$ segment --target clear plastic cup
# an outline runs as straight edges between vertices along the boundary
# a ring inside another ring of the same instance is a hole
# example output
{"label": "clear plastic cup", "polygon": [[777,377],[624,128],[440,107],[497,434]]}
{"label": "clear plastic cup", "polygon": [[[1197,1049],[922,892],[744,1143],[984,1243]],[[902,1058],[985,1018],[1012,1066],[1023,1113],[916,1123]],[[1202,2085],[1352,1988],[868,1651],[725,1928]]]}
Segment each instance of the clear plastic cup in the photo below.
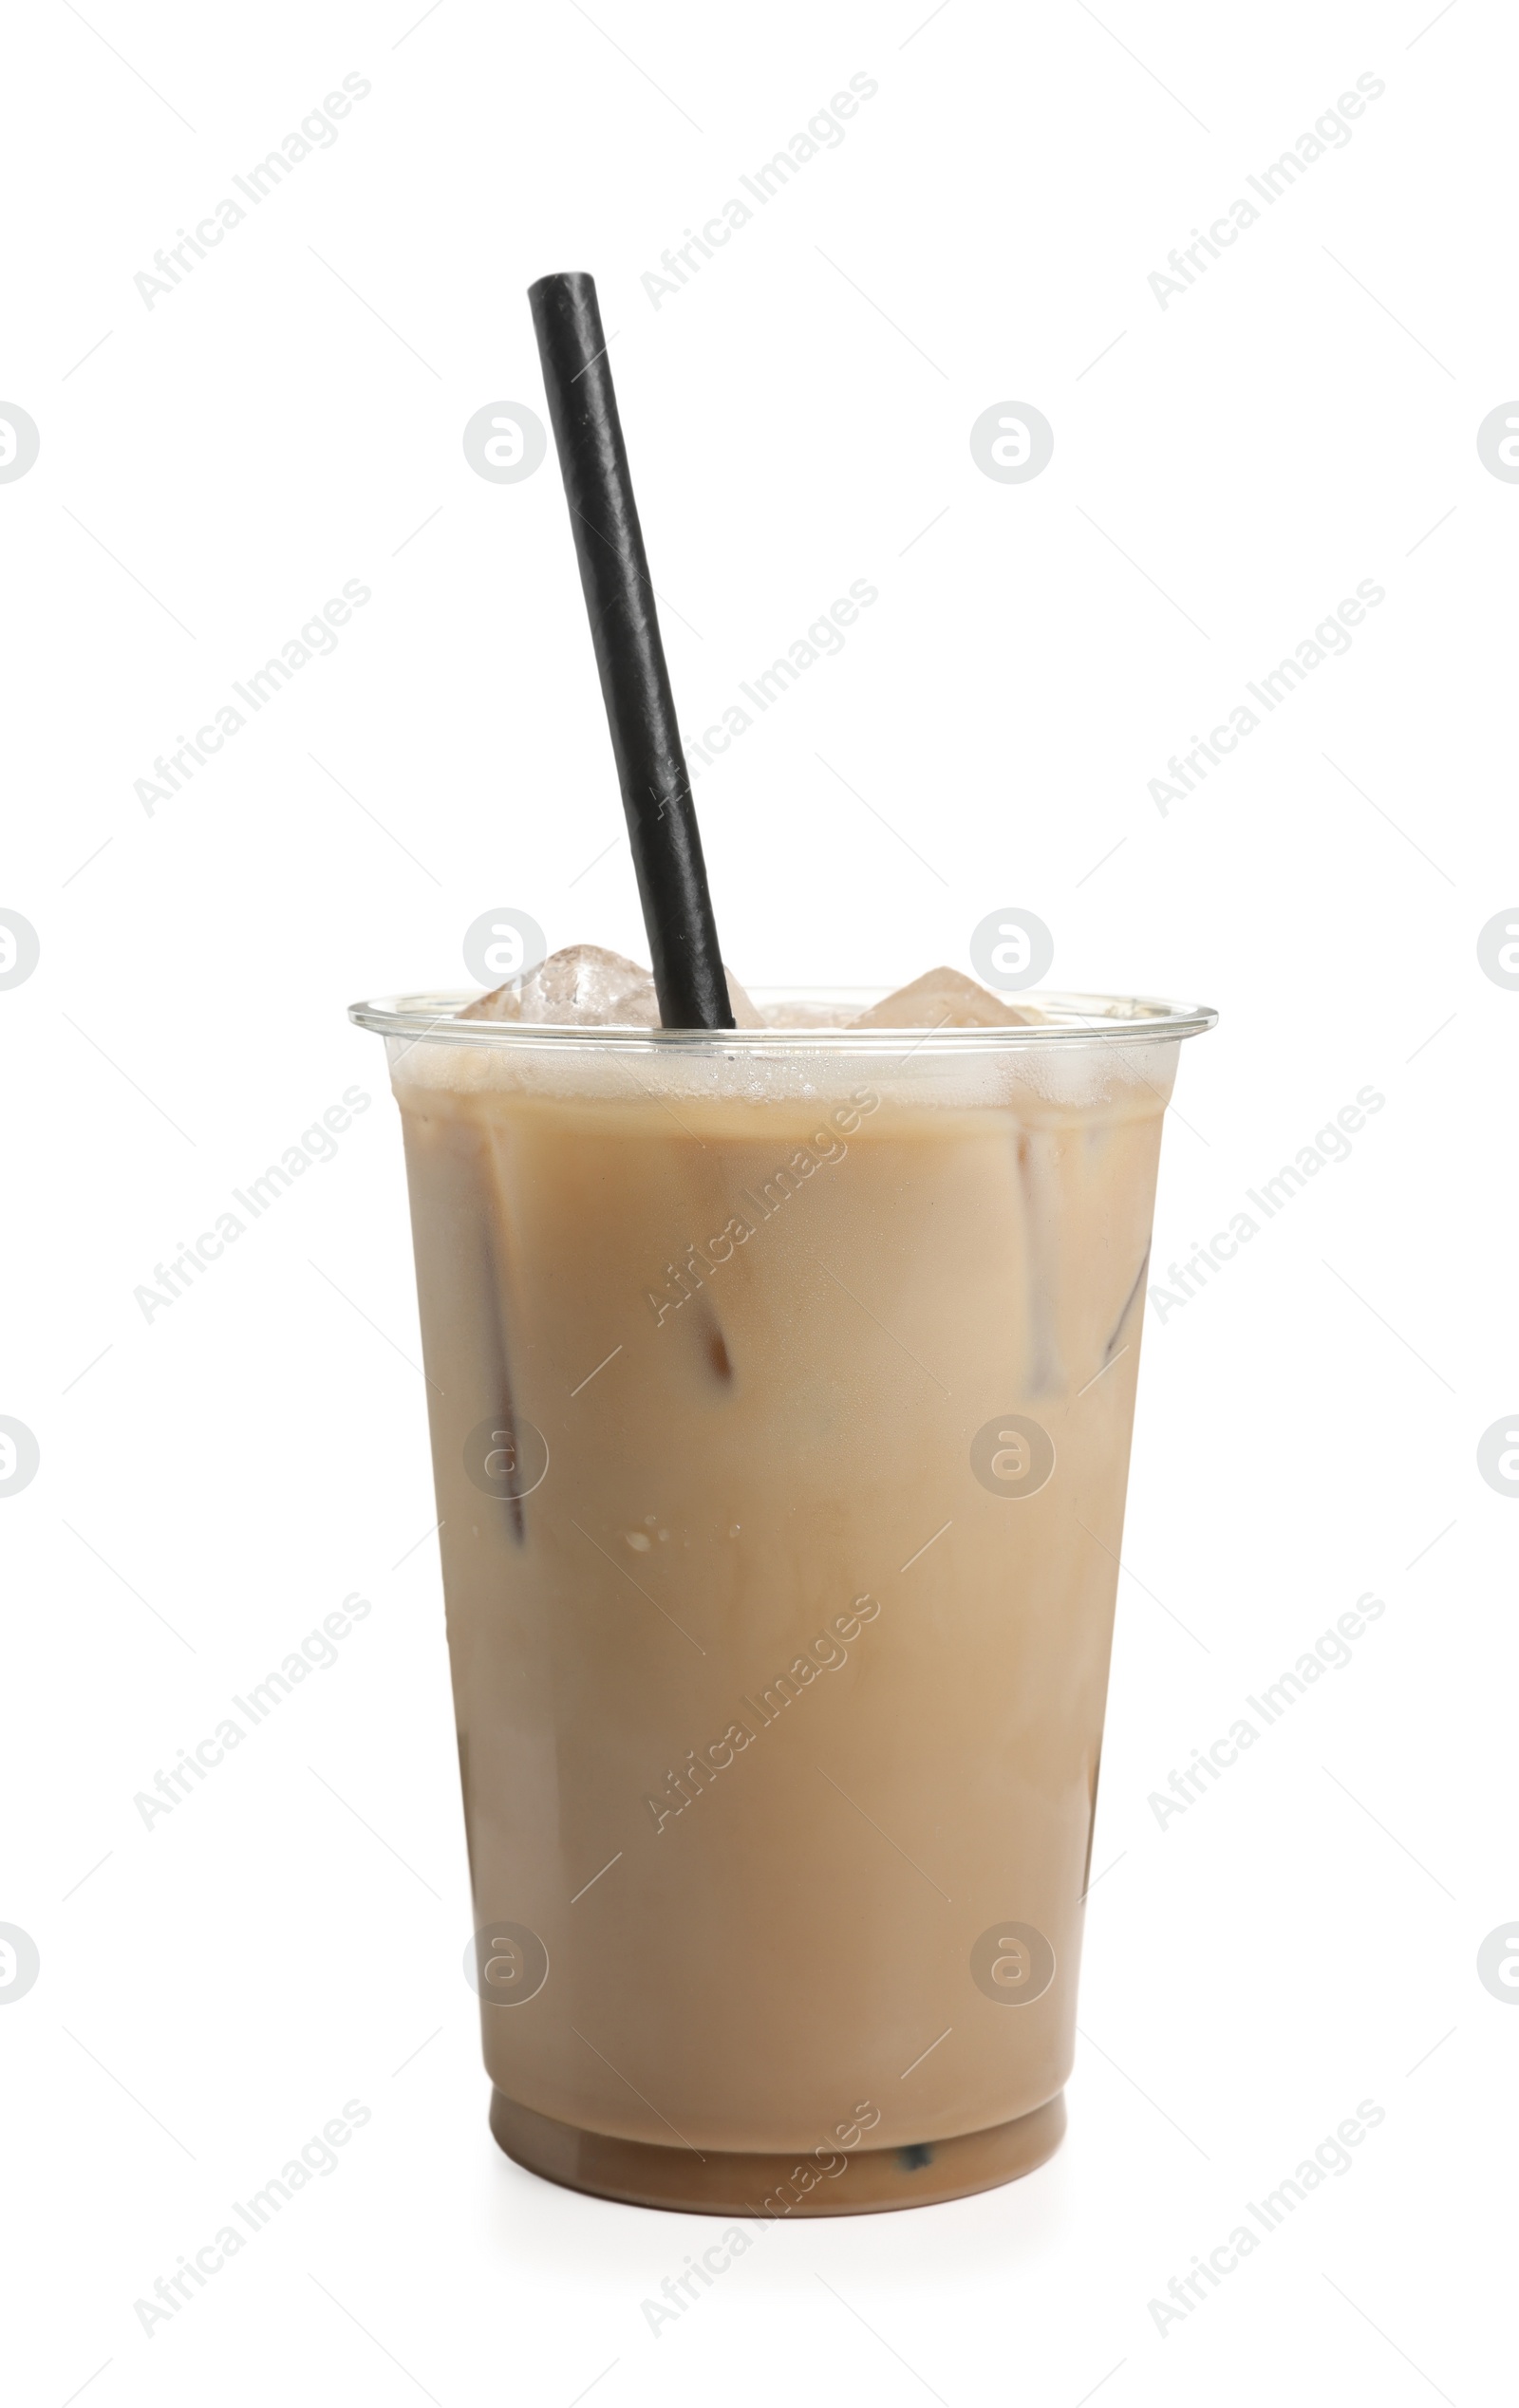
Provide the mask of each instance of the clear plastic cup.
{"label": "clear plastic cup", "polygon": [[[353,1007],[384,1039],[404,1129],[476,1931],[465,1956],[480,1999],[493,2133],[516,2160],[574,2188],[666,2207],[776,2215],[861,2212],[957,2196],[1041,2163],[1062,2134],[1160,1130],[1181,1038],[1212,1025],[1211,1011],[1138,999],[1033,995],[1037,1024],[999,1029],[650,1032],[455,1019],[463,997],[423,996]],[[798,1016],[876,997],[791,996]]]}

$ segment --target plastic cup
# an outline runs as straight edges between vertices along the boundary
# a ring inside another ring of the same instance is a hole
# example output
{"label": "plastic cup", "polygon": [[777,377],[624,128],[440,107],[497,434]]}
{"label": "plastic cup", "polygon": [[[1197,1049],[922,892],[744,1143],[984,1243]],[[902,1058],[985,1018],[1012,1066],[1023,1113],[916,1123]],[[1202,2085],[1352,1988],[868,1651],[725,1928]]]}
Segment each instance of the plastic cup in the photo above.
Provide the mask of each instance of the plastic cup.
{"label": "plastic cup", "polygon": [[[353,1007],[384,1038],[404,1129],[475,1924],[464,1957],[480,2003],[494,2135],[517,2161],[573,2188],[663,2207],[764,2215],[854,2212],[946,2198],[1001,2183],[1042,2162],[1063,2130],[1161,1121],[1182,1038],[1212,1025],[1212,1012],[1144,1000],[1034,995],[1038,1024],[1001,1029],[647,1032],[453,1019],[462,997],[425,996]],[[788,998],[797,1013],[874,997]]]}

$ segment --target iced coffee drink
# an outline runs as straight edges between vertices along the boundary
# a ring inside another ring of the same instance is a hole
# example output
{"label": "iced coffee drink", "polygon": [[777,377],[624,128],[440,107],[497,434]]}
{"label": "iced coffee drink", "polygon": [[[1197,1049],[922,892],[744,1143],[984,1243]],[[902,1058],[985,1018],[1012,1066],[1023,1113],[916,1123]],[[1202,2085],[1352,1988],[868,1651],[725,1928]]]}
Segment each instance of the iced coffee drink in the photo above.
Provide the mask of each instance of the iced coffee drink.
{"label": "iced coffee drink", "polygon": [[735,999],[736,1032],[659,1030],[645,975],[577,949],[481,1005],[436,996],[355,1010],[386,1036],[405,1137],[476,1932],[469,1942],[498,2141],[521,2162],[579,2188],[667,2206],[806,2215],[908,2204],[987,2187],[1041,2162],[1062,2131],[1160,1130],[1179,1042],[1211,1014],[1089,997],[1001,999],[947,972],[893,999]]}

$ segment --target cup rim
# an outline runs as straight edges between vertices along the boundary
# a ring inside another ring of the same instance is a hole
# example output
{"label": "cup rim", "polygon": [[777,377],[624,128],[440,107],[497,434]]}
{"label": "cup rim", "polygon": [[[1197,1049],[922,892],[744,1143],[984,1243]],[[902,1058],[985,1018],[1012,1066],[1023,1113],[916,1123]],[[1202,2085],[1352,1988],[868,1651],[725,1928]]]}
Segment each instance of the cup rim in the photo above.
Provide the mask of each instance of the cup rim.
{"label": "cup rim", "polygon": [[[853,1055],[869,1057],[1021,1052],[1059,1044],[1143,1044],[1185,1038],[1212,1029],[1219,1016],[1211,1006],[1149,998],[1035,990],[1008,999],[1027,1002],[1051,1016],[1036,1023],[988,1028],[771,1027],[720,1032],[598,1025],[573,1026],[457,1018],[461,1006],[478,999],[478,990],[442,990],[357,1001],[348,1007],[348,1019],[391,1040],[563,1054],[640,1053],[645,1055],[728,1058]],[[790,986],[748,990],[757,1006],[792,1004],[866,1010],[894,989]]]}

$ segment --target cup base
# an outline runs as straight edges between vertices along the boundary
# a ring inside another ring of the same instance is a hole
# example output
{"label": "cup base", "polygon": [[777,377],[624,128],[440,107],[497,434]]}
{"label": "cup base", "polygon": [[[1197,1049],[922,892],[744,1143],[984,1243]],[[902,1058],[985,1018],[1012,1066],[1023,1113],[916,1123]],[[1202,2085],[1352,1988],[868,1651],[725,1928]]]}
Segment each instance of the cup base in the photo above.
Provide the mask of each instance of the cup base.
{"label": "cup base", "polygon": [[505,2154],[533,2173],[582,2193],[654,2208],[722,2215],[816,2216],[872,2212],[947,2201],[999,2186],[1035,2170],[1052,2156],[1067,2128],[1063,2092],[1023,2117],[975,2132],[908,2147],[853,2151],[840,2175],[823,2174],[804,2193],[795,2179],[802,2153],[740,2153],[681,2149],[623,2138],[550,2119],[495,2090],[490,2108],[490,2132]]}

